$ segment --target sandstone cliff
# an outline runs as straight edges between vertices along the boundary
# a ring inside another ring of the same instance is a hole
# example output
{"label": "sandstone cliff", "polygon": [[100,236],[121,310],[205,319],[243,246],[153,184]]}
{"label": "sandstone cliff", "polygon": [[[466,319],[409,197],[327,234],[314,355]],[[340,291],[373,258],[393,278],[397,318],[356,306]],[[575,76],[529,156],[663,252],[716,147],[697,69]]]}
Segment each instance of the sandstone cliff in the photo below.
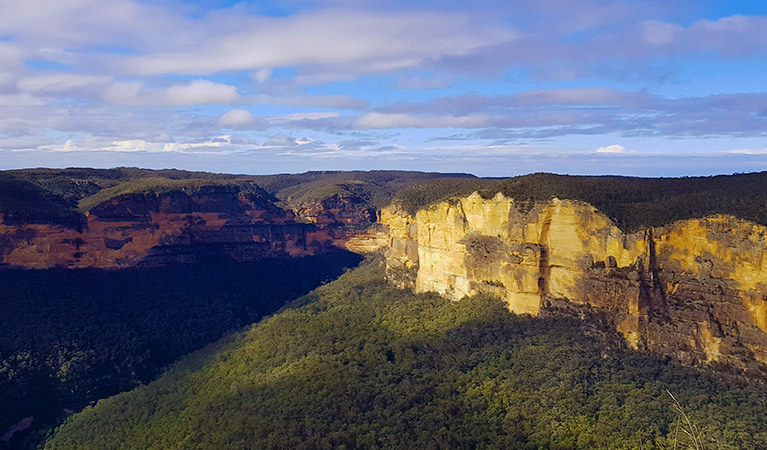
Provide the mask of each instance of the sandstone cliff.
{"label": "sandstone cliff", "polygon": [[381,212],[381,222],[389,229],[389,247],[386,254],[388,278],[392,283],[421,292],[433,290],[453,299],[484,292],[506,300],[510,311],[537,315],[560,309],[579,310],[605,317],[634,347],[669,356],[686,363],[717,362],[745,369],[764,370],[767,356],[767,227],[725,215],[681,221],[628,234],[621,231],[609,218],[587,203],[554,199],[547,202],[517,202],[500,194],[488,200],[475,193],[463,199],[440,203],[419,211],[414,218],[393,205]]}
{"label": "sandstone cliff", "polygon": [[235,186],[212,185],[202,187],[194,192],[172,191],[164,193],[134,193],[117,196],[94,207],[75,223],[53,223],[6,220],[0,214],[0,265],[39,268],[59,267],[76,268],[88,267],[101,268],[125,267],[140,264],[157,264],[192,261],[204,254],[225,254],[237,260],[250,260],[266,256],[299,256],[315,254],[333,245],[343,245],[344,236],[317,225],[297,222],[294,213],[277,207],[268,199]]}
{"label": "sandstone cliff", "polygon": [[327,197],[316,200],[291,208],[297,219],[303,222],[314,223],[324,229],[331,230],[334,235],[354,237],[361,234],[377,221],[376,209],[372,207],[363,199],[354,195],[333,194]]}

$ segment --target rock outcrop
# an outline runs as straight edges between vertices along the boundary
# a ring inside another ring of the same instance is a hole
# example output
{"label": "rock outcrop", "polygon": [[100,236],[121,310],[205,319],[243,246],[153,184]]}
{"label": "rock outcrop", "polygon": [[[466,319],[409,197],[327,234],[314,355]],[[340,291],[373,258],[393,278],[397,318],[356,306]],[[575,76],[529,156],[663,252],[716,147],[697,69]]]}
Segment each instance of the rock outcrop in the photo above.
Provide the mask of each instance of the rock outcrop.
{"label": "rock outcrop", "polygon": [[146,264],[162,264],[174,262],[188,262],[207,254],[225,254],[237,260],[251,260],[267,256],[303,256],[325,251],[333,245],[342,247],[346,237],[318,224],[300,223],[293,212],[281,209],[260,194],[246,191],[234,186],[215,186],[204,186],[192,193],[179,190],[160,194],[144,193],[120,195],[94,207],[73,224],[5,220],[0,214],[0,265],[36,268],[64,267],[69,268],[115,268]]}
{"label": "rock outcrop", "polygon": [[294,209],[297,218],[313,223],[329,226],[340,227],[353,232],[364,231],[367,227],[376,222],[376,210],[358,196],[334,194],[328,197],[309,203]]}
{"label": "rock outcrop", "polygon": [[414,218],[394,205],[381,212],[381,223],[389,229],[389,247],[386,253],[387,275],[391,283],[421,292],[435,291],[453,299],[484,292],[504,299],[511,311],[536,315],[563,309],[586,311],[605,317],[631,346],[690,363],[716,362],[743,369],[764,372],[767,362],[767,227],[725,215],[682,221],[633,233],[624,233],[605,215],[584,202],[553,199],[545,203],[517,202],[500,194],[488,200],[475,193],[468,197],[431,206],[418,212]]}

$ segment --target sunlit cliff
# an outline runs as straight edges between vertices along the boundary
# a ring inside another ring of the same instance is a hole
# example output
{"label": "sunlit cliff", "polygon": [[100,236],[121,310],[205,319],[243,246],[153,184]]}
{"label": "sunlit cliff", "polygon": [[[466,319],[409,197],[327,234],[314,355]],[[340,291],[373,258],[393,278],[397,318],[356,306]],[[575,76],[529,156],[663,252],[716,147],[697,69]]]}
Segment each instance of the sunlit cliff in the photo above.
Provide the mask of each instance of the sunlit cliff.
{"label": "sunlit cliff", "polygon": [[419,292],[435,291],[455,300],[484,292],[504,299],[511,311],[535,315],[560,310],[604,316],[632,346],[690,363],[719,362],[742,368],[756,367],[767,360],[767,227],[724,214],[682,221],[625,234],[607,216],[585,202],[554,199],[544,202],[517,202],[500,194],[487,200],[476,193],[457,200],[442,202],[416,212],[415,218],[394,205],[382,210],[381,221],[389,229],[389,244],[386,254],[388,280],[398,286],[412,288]]}

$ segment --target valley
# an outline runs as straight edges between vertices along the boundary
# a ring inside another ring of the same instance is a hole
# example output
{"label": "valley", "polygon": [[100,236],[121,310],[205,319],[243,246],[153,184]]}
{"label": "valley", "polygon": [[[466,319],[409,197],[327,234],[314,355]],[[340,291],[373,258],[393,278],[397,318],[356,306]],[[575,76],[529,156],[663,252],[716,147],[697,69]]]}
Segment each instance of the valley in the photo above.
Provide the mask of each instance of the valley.
{"label": "valley", "polygon": [[171,370],[151,384],[102,401],[67,420],[47,443],[45,449],[113,448],[122,449],[175,447],[204,449],[359,448],[531,448],[582,449],[685,448],[691,441],[677,427],[684,424],[666,390],[673,393],[710,447],[726,449],[765,448],[767,438],[763,425],[767,417],[765,386],[676,365],[624,347],[607,325],[564,316],[546,318],[511,314],[504,303],[485,294],[454,302],[433,293],[416,294],[391,287],[384,280],[383,260],[376,258],[292,303],[282,312],[180,360]]}
{"label": "valley", "polygon": [[0,450],[767,450],[767,50],[767,1],[701,1],[554,0],[508,1],[0,0]]}
{"label": "valley", "polygon": [[[767,371],[767,292],[765,288],[767,173],[698,178],[648,179],[537,174],[505,179],[411,172],[314,172],[292,175],[251,176],[121,168],[117,169],[40,169],[0,172],[0,284],[4,333],[0,348],[0,391],[7,406],[0,417],[5,445],[14,448],[163,448],[185,434],[194,448],[277,448],[289,441],[293,447],[387,447],[405,439],[427,447],[498,446],[560,448],[663,448],[680,419],[669,406],[669,390],[685,408],[708,412],[694,417],[721,448],[759,448],[764,437],[754,427],[767,412],[760,401]],[[520,361],[506,365],[509,350],[539,361],[538,351],[562,356],[539,370],[564,388],[544,410],[528,402],[543,402],[532,392],[546,387]],[[384,417],[424,417],[421,429],[408,430]],[[368,255],[362,268],[330,282],[363,259],[357,253]],[[516,420],[496,422],[484,410],[492,405],[499,415]],[[625,419],[636,413],[645,419],[641,428]],[[606,428],[612,419],[623,432],[610,434]],[[747,429],[750,437],[730,435],[729,429]],[[548,415],[570,404],[573,414]],[[553,420],[563,425],[557,430],[540,427]],[[627,382],[638,389],[621,398]],[[733,395],[744,408],[730,411]],[[387,438],[381,432],[383,424],[395,431]],[[356,425],[341,433],[343,420]],[[422,394],[407,401],[409,389]],[[481,390],[488,383],[505,388]],[[170,416],[186,418],[169,425]]]}

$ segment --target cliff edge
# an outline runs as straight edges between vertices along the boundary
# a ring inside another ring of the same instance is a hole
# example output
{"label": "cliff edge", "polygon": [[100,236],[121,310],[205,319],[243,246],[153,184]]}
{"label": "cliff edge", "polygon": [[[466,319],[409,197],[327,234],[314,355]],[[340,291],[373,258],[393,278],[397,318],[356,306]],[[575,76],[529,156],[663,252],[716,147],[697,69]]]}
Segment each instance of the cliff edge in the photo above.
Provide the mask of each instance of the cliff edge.
{"label": "cliff edge", "polygon": [[278,207],[262,194],[245,190],[237,186],[212,185],[200,187],[192,191],[174,190],[160,193],[150,192],[131,193],[115,196],[89,209],[76,225],[13,220],[6,220],[0,213],[0,265],[34,268],[64,267],[69,268],[117,268],[144,265],[191,262],[204,255],[225,255],[239,261],[249,261],[268,256],[304,256],[317,254],[335,246],[342,246],[346,236],[317,225],[297,222],[294,212]]}
{"label": "cliff edge", "polygon": [[607,216],[586,202],[563,200],[518,202],[499,193],[489,200],[475,193],[466,197],[438,203],[411,215],[395,205],[383,209],[380,220],[390,235],[386,253],[387,277],[392,284],[419,292],[434,291],[456,300],[468,295],[487,293],[503,299],[512,312],[536,315],[562,310],[584,314],[597,314],[607,319],[632,347],[671,357],[688,364],[719,363],[745,370],[766,371],[767,353],[767,227],[728,215],[717,215],[624,233]]}

